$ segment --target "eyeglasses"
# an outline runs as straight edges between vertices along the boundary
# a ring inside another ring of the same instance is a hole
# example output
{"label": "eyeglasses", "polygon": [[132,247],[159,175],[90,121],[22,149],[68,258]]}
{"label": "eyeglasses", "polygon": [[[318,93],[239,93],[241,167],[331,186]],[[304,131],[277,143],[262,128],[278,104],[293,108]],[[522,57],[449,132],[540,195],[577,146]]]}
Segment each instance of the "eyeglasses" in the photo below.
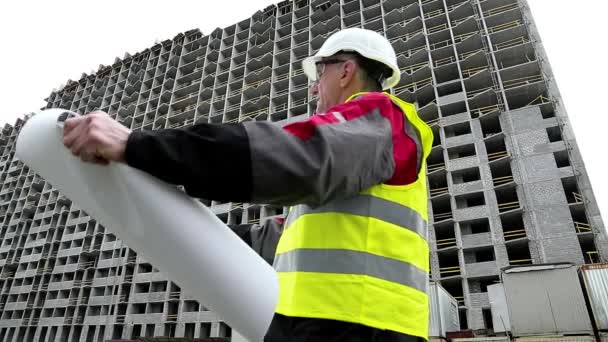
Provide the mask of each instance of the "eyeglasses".
{"label": "eyeglasses", "polygon": [[333,59],[328,59],[319,61],[315,63],[316,69],[316,80],[314,81],[318,82],[322,76],[325,70],[325,66],[329,64],[336,64],[345,62],[348,60],[344,60],[335,58]]}

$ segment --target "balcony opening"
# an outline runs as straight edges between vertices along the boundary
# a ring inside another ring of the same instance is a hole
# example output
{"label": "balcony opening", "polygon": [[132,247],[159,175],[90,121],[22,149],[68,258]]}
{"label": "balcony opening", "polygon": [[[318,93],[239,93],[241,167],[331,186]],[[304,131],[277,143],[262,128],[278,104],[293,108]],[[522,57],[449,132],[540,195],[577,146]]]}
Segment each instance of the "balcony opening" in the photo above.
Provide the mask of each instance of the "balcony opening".
{"label": "balcony opening", "polygon": [[466,264],[470,264],[484,262],[492,261],[496,260],[495,255],[494,249],[491,245],[490,247],[486,247],[480,248],[474,250],[470,250],[464,251],[464,259]]}
{"label": "balcony opening", "polygon": [[133,327],[131,337],[132,339],[136,338],[141,337],[141,331],[142,326],[139,324],[134,324]]}
{"label": "balcony opening", "polygon": [[590,264],[601,263],[602,261],[600,257],[594,242],[592,238],[584,240],[579,240],[581,247],[585,264]]}
{"label": "balcony opening", "polygon": [[463,289],[462,282],[460,279],[450,279],[452,280],[447,280],[441,281],[441,284],[448,293],[457,300],[459,306],[463,306],[465,305]]}
{"label": "balcony opening", "polygon": [[431,128],[433,135],[433,140],[432,147],[435,147],[441,145],[441,140],[439,132],[439,127],[437,126],[432,126]]}
{"label": "balcony opening", "polygon": [[132,308],[131,309],[130,314],[145,314],[146,312],[146,304],[144,303],[134,303],[136,304],[132,304]]}
{"label": "balcony opening", "polygon": [[480,180],[480,172],[478,167],[473,167],[471,168],[463,169],[452,172],[452,180],[454,184],[461,184]]}
{"label": "balcony opening", "polygon": [[483,137],[485,138],[501,133],[502,129],[499,118],[499,116],[496,112],[496,114],[491,114],[484,116],[479,119],[482,131]]}
{"label": "balcony opening", "polygon": [[431,199],[431,204],[433,212],[433,216],[434,222],[439,222],[444,220],[451,219],[453,215],[449,196],[443,196],[437,198]]}
{"label": "balcony opening", "polygon": [[510,265],[515,266],[532,264],[532,260],[528,244],[527,242],[522,244],[506,244],[507,253],[509,262]]}
{"label": "balcony opening", "polygon": [[187,300],[185,301],[184,302],[184,312],[198,312],[199,310],[200,305],[199,305],[198,301],[191,300]]}
{"label": "balcony opening", "polygon": [[468,235],[486,233],[490,232],[490,227],[488,218],[481,218],[469,221],[464,221],[459,223],[460,229],[462,235]]}
{"label": "balcony opening", "polygon": [[152,265],[148,263],[138,264],[138,273],[151,273],[152,271]]}
{"label": "balcony opening", "polygon": [[470,293],[487,293],[488,291],[487,287],[489,286],[500,282],[499,276],[490,276],[481,278],[473,279],[469,279],[469,289]]}
{"label": "balcony opening", "polygon": [[510,183],[512,183],[514,180],[509,159],[504,159],[491,164],[490,165],[490,169],[494,186],[496,187]]}
{"label": "balcony opening", "polygon": [[459,82],[454,82],[437,87],[438,96],[441,97],[450,95],[463,92],[462,91],[462,86],[461,82],[457,81]]}
{"label": "balcony opening", "polygon": [[508,188],[504,188],[496,189],[495,191],[499,212],[501,213],[520,208],[520,204],[516,190],[517,189],[513,187]]}
{"label": "balcony opening", "polygon": [[448,156],[450,160],[451,160],[468,157],[477,155],[476,154],[475,144],[468,144],[466,145],[462,145],[454,147],[448,149]]}
{"label": "balcony opening", "polygon": [[488,329],[493,329],[492,313],[491,312],[490,308],[482,308],[482,314],[485,328]]}
{"label": "balcony opening", "polygon": [[489,139],[483,144],[485,144],[488,160],[488,161],[492,161],[500,159],[509,155],[503,138],[497,138],[495,139]]}
{"label": "balcony opening", "polygon": [[167,288],[167,283],[166,281],[162,281],[160,282],[152,282],[151,287],[151,291],[149,292],[165,292]]}
{"label": "balcony opening", "polygon": [[577,234],[592,233],[593,231],[586,214],[584,207],[576,206],[570,206],[569,210],[570,210],[571,215],[575,229]]}
{"label": "balcony opening", "polygon": [[[151,302],[153,303],[148,303],[148,312],[146,313],[162,313],[164,308],[164,303],[162,302]],[[145,307],[145,304],[141,304],[144,305]]]}
{"label": "balcony opening", "polygon": [[565,149],[561,151],[555,152],[553,154],[556,164],[558,168],[564,167],[571,166],[571,165],[568,153]]}
{"label": "balcony opening", "polygon": [[517,212],[506,215],[499,216],[502,224],[503,234],[505,241],[515,240],[527,236],[523,219],[522,213]]}
{"label": "balcony opening", "polygon": [[184,337],[187,338],[194,338],[195,328],[195,323],[187,323],[185,324]]}
{"label": "balcony opening", "polygon": [[433,174],[428,177],[429,187],[429,192],[431,197],[433,197],[448,193],[448,186],[446,177],[445,173],[436,173],[438,174]]}
{"label": "balcony opening", "polygon": [[438,259],[440,271],[440,277],[442,278],[456,276],[460,276],[461,272],[459,264],[458,251],[454,251],[438,254]]}
{"label": "balcony opening", "polygon": [[584,201],[581,193],[578,186],[575,175],[570,177],[562,178],[561,180],[564,191],[568,204],[582,204]]}
{"label": "balcony opening", "polygon": [[547,134],[550,142],[555,142],[564,140],[563,139],[561,130],[559,126],[552,126],[554,127],[550,127],[546,128]]}
{"label": "balcony opening", "polygon": [[459,114],[464,113],[467,111],[465,102],[463,101],[459,101],[461,102],[456,102],[444,105],[440,107],[441,111],[441,115],[442,117],[446,117]]}
{"label": "balcony opening", "polygon": [[211,323],[201,323],[200,328],[200,336],[201,338],[210,337],[211,327]]}
{"label": "balcony opening", "polygon": [[430,173],[441,170],[445,170],[445,162],[443,154],[443,150],[440,148],[432,151],[427,159],[427,167],[428,173]]}
{"label": "balcony opening", "polygon": [[435,225],[434,226],[436,243],[437,249],[441,249],[453,247],[457,246],[455,235],[454,226],[452,222],[451,224]]}
{"label": "balcony opening", "polygon": [[472,193],[461,195],[455,197],[456,205],[458,209],[461,209],[485,205],[485,198],[483,192],[475,192],[477,193]]}
{"label": "balcony opening", "polygon": [[459,308],[459,313],[460,329],[462,330],[466,330],[468,329],[467,310],[464,308],[460,309]]}
{"label": "balcony opening", "polygon": [[149,293],[150,287],[150,283],[137,283],[135,286],[135,292],[136,294],[143,293]]}
{"label": "balcony opening", "polygon": [[145,337],[153,337],[154,335],[155,325],[153,324],[146,324],[146,328]]}
{"label": "balcony opening", "polygon": [[464,135],[469,134],[471,134],[471,127],[469,122],[467,121],[444,127],[444,131],[446,138]]}

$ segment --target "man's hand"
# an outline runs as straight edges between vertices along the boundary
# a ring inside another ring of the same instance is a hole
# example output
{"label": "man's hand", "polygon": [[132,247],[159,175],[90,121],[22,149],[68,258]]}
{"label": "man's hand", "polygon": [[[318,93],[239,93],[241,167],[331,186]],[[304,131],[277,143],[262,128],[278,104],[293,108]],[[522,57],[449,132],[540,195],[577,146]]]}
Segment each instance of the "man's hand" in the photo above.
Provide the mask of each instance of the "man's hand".
{"label": "man's hand", "polygon": [[111,161],[124,162],[127,141],[131,131],[120,123],[112,119],[107,113],[99,111],[75,118],[69,119],[64,122],[64,130],[63,141],[65,146],[70,149],[73,154],[80,157],[83,161],[101,164],[107,164]]}

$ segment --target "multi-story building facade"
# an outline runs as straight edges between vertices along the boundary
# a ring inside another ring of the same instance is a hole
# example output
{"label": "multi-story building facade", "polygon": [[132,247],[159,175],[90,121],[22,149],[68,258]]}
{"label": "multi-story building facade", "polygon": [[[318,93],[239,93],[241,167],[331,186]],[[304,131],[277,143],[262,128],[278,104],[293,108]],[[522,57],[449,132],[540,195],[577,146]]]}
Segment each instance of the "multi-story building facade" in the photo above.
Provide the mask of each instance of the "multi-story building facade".
{"label": "multi-story building facade", "polygon": [[[221,123],[261,120],[283,123],[306,118],[315,109],[315,99],[308,96],[309,83],[301,70],[301,60],[317,51],[328,35],[344,27],[363,27],[383,33],[395,47],[402,72],[401,82],[391,92],[417,105],[419,115],[432,126],[436,138],[428,163],[431,219],[432,279],[439,282],[458,300],[462,328],[491,329],[487,285],[498,281],[501,267],[553,262],[593,263],[608,259],[607,236],[570,125],[525,0],[301,0],[274,4],[247,19],[205,35],[198,30],[185,32],[134,55],[128,55],[51,93],[47,108],[58,107],[84,113],[99,109],[107,112],[132,130],[174,128],[202,122]],[[15,157],[15,141],[24,120],[1,130],[0,183],[0,341],[101,341],[105,339],[155,335],[200,337],[230,335],[230,329],[220,319],[118,239],[109,227],[104,227]],[[284,208],[203,200],[225,223],[257,223],[266,218],[285,214]]]}

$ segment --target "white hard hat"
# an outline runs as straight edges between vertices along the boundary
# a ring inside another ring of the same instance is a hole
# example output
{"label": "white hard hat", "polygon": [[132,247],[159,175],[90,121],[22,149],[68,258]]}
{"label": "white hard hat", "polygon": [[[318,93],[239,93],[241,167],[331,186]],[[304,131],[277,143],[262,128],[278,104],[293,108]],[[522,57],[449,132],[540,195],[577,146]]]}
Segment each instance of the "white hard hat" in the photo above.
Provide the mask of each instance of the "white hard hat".
{"label": "white hard hat", "polygon": [[388,67],[393,71],[391,76],[383,80],[382,85],[383,91],[395,86],[400,81],[400,73],[395,52],[389,41],[384,37],[375,31],[358,28],[347,28],[331,35],[323,44],[317,53],[313,56],[305,58],[302,64],[304,72],[310,80],[316,80],[316,63],[326,57],[329,57],[341,51],[346,52],[356,52],[364,57],[381,63]]}

